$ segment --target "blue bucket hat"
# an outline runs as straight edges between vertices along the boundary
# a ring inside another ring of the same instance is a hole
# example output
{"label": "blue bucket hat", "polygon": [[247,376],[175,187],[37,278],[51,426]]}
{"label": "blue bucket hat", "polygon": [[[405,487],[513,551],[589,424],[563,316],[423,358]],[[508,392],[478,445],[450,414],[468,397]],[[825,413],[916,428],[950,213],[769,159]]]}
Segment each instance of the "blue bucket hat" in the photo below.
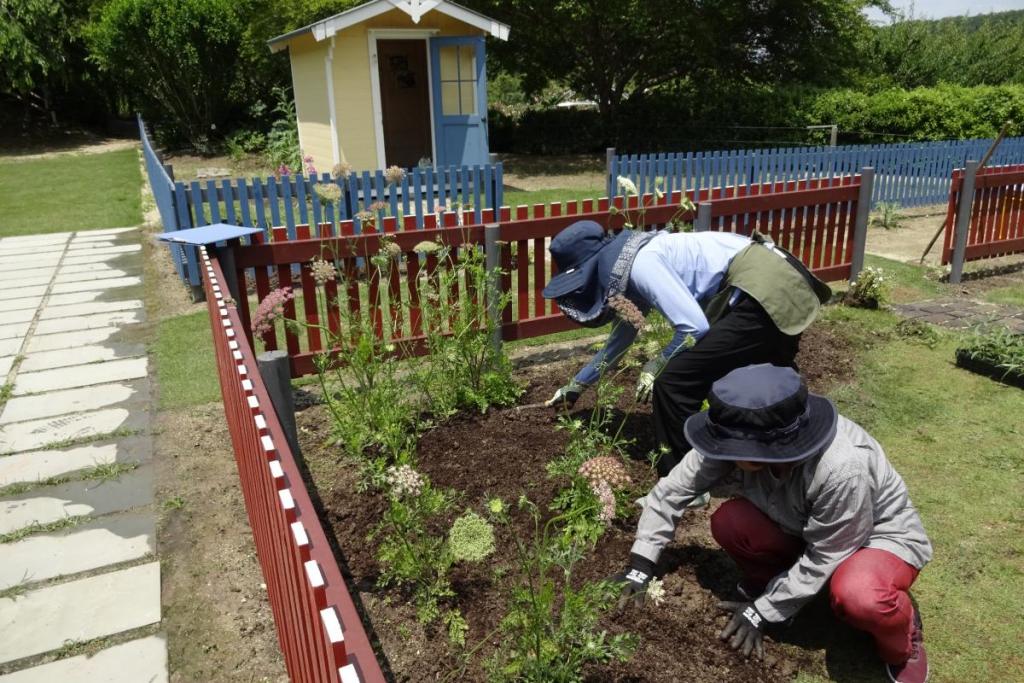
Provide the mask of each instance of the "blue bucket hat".
{"label": "blue bucket hat", "polygon": [[585,326],[598,326],[606,322],[607,302],[610,297],[626,292],[632,265],[640,248],[657,234],[626,230],[616,235],[609,234],[595,221],[579,221],[567,227],[552,239],[549,251],[559,271],[542,291],[546,299],[555,299],[563,313],[575,322]]}
{"label": "blue bucket hat", "polygon": [[793,368],[762,364],[736,369],[715,382],[708,397],[709,409],[688,418],[684,427],[687,441],[702,455],[710,459],[772,463],[796,462],[818,454],[830,445],[836,434],[838,415],[836,408],[827,398],[810,393],[798,373]]}

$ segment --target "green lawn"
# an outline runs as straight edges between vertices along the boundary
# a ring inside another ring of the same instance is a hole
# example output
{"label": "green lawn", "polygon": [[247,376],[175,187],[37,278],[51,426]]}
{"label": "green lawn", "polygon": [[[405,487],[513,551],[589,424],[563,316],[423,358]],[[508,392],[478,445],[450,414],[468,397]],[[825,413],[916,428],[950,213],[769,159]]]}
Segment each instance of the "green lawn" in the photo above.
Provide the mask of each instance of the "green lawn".
{"label": "green lawn", "polygon": [[97,154],[67,155],[21,161],[11,158],[0,158],[0,237],[16,235],[134,226],[142,222],[140,189],[142,181],[136,149],[129,149]]}
{"label": "green lawn", "polygon": [[1012,285],[991,290],[984,294],[985,300],[993,303],[1004,304],[1019,306],[1024,306],[1024,285]]}
{"label": "green lawn", "polygon": [[178,408],[218,401],[221,397],[208,312],[204,309],[195,313],[169,318],[159,323],[156,340],[151,350],[155,362],[159,391],[159,404],[162,409]]}
{"label": "green lawn", "polygon": [[[1024,433],[1019,416],[1024,413],[1024,390],[1004,386],[953,366],[954,337],[946,334],[934,350],[895,337],[895,315],[833,307],[825,315],[839,330],[871,347],[863,353],[856,380],[831,392],[840,412],[861,424],[879,441],[906,482],[935,548],[935,558],[920,575],[913,592],[922,612],[933,682],[1020,680],[1024,649],[1018,627],[1024,600],[1020,588],[1024,579]],[[881,670],[865,642],[833,641],[834,635],[804,636],[826,649],[831,680],[877,682]],[[819,681],[816,677],[803,675],[799,681]]]}
{"label": "green lawn", "polygon": [[546,204],[576,200],[589,199],[596,199],[606,195],[604,188],[591,190],[577,189],[556,189],[525,191],[516,190],[504,192],[503,202],[506,206],[515,207],[521,205],[531,206],[538,204]]}

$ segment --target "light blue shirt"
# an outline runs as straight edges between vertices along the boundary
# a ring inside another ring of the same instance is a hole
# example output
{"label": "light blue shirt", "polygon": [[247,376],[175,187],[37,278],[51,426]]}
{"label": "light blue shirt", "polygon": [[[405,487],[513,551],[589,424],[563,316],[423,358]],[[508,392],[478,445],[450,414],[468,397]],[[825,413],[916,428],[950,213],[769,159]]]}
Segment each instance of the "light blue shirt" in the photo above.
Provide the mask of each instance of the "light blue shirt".
{"label": "light blue shirt", "polygon": [[[710,326],[700,306],[717,292],[733,258],[751,243],[749,238],[731,233],[702,232],[698,233],[666,233],[658,235],[640,249],[634,261],[626,294],[645,314],[653,308],[659,311],[675,330],[674,336],[662,352],[665,358],[671,357],[680,347],[688,335],[699,341],[707,332]],[[606,344],[575,377],[575,381],[585,385],[593,384],[600,376],[600,369],[613,367],[636,338],[638,330],[616,318]]]}

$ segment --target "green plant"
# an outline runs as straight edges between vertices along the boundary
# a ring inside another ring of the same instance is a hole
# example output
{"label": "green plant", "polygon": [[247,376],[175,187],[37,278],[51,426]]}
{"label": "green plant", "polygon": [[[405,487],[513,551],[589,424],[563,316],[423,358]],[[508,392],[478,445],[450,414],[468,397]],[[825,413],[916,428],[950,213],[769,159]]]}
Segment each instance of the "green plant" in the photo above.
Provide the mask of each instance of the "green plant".
{"label": "green plant", "polygon": [[874,227],[879,227],[888,230],[897,229],[902,226],[903,217],[900,212],[902,207],[899,203],[893,202],[879,202],[875,206],[870,219],[870,225]]}
{"label": "green plant", "polygon": [[299,143],[298,128],[295,105],[289,89],[282,87],[274,87],[273,92],[275,103],[272,111],[276,116],[266,137],[266,156],[269,163],[279,172],[288,173],[301,171],[302,165],[302,156]]}
{"label": "green plant", "polygon": [[230,159],[237,163],[248,155],[264,153],[267,145],[267,136],[259,131],[247,129],[239,129],[227,137],[224,142],[226,152]]}
{"label": "green plant", "polygon": [[511,292],[494,295],[498,271],[487,272],[483,250],[473,245],[462,246],[456,254],[450,247],[424,241],[415,250],[431,254],[438,264],[418,282],[423,324],[427,339],[428,359],[416,379],[434,415],[444,416],[462,408],[473,407],[483,412],[492,405],[510,405],[523,392],[512,376],[512,366],[502,346],[494,344],[494,337],[501,323],[488,314],[490,304],[498,311],[511,304]]}
{"label": "green plant", "polygon": [[883,307],[889,298],[889,277],[881,268],[865,267],[851,284],[844,296],[843,301],[846,305],[858,308],[878,309]]}
{"label": "green plant", "polygon": [[935,328],[928,324],[916,319],[904,319],[899,321],[895,328],[896,335],[906,340],[924,345],[933,350],[939,342],[941,338]]}
{"label": "green plant", "polygon": [[635,647],[635,638],[625,634],[610,635],[598,626],[600,616],[612,606],[619,593],[619,586],[609,582],[574,582],[574,568],[583,555],[583,547],[569,534],[562,533],[558,526],[571,521],[572,513],[557,516],[542,524],[538,508],[525,497],[520,497],[518,508],[533,520],[533,536],[525,538],[513,528],[511,516],[502,500],[492,500],[488,506],[495,521],[508,529],[515,548],[517,581],[511,591],[508,609],[498,628],[503,637],[503,646],[488,660],[487,667],[491,681],[572,682],[582,680],[583,667],[590,662],[626,661]]}
{"label": "green plant", "polygon": [[[624,176],[617,176],[617,182],[618,191],[623,197],[623,209],[619,209],[613,205],[611,209],[611,216],[622,212],[625,222],[623,226],[627,229],[644,230],[646,223],[646,212],[649,207],[661,204],[666,194],[664,190],[665,180],[662,176],[655,179],[652,193],[639,198],[637,187],[632,180]],[[692,230],[692,224],[682,221],[682,216],[696,212],[696,207],[686,194],[682,192],[680,202],[675,212],[665,223],[672,232],[688,232]],[[634,205],[633,197],[637,198]]]}
{"label": "green plant", "polygon": [[972,335],[965,339],[957,348],[956,353],[958,357],[965,357],[971,360],[982,362],[1002,371],[1002,378],[1012,375],[1024,376],[1024,335],[1013,333],[1003,327],[990,331]]}

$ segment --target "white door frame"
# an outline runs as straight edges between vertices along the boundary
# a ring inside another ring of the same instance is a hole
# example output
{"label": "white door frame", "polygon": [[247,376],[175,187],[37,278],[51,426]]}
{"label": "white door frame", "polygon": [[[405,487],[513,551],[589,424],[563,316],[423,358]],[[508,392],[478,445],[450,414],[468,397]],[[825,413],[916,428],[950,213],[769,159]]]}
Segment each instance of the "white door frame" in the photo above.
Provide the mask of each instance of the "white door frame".
{"label": "white door frame", "polygon": [[377,43],[378,39],[423,40],[426,53],[428,100],[430,120],[432,164],[436,166],[436,148],[432,75],[432,68],[429,45],[429,38],[439,33],[439,29],[368,29],[368,48],[371,84],[371,95],[378,166],[382,168],[386,166],[386,156],[384,140]]}

